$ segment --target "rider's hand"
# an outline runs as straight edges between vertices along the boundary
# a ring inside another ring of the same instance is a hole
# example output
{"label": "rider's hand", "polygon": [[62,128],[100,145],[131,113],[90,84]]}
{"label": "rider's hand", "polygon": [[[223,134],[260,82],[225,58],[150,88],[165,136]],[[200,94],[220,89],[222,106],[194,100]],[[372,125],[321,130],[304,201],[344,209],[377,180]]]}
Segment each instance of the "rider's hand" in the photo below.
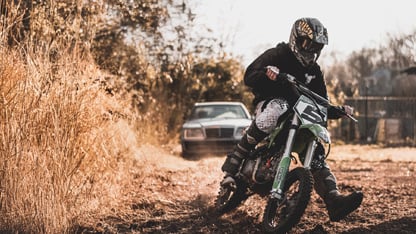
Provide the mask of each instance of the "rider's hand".
{"label": "rider's hand", "polygon": [[273,66],[267,66],[266,74],[269,79],[273,81],[275,81],[277,78],[279,74],[279,69],[277,67]]}
{"label": "rider's hand", "polygon": [[348,105],[344,105],[343,108],[344,112],[348,115],[349,115],[353,116],[354,114],[354,108]]}

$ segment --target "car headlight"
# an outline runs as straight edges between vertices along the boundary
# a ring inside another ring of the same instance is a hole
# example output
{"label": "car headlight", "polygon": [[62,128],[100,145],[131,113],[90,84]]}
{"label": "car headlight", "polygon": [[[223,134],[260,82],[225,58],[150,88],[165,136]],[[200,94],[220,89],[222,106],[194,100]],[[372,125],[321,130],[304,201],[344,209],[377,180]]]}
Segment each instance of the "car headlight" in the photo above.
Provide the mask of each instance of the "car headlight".
{"label": "car headlight", "polygon": [[198,128],[191,128],[189,129],[185,129],[184,132],[184,139],[200,140],[204,139],[204,135],[202,129]]}
{"label": "car headlight", "polygon": [[235,133],[235,138],[238,138],[236,139],[242,138],[246,130],[246,127],[241,127],[237,128],[237,129]]}

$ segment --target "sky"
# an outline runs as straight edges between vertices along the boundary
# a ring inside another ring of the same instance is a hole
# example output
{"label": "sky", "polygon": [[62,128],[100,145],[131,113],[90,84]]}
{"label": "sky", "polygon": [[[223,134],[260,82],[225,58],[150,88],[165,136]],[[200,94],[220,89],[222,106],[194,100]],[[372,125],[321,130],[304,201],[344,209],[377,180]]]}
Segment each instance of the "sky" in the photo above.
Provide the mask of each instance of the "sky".
{"label": "sky", "polygon": [[317,0],[219,0],[189,0],[195,4],[194,13],[196,13],[196,24],[205,25],[213,30],[211,35],[225,42],[226,51],[242,57],[244,65],[247,65],[266,49],[273,46],[282,41],[288,42],[291,28],[296,19],[304,17],[311,17],[318,18],[328,30],[329,38],[329,43],[322,52],[320,60],[329,60],[330,54],[336,53],[338,58],[343,58],[354,51],[358,51],[363,48],[375,48],[388,41],[388,35],[396,35],[409,34],[416,31],[416,0],[410,0]]}

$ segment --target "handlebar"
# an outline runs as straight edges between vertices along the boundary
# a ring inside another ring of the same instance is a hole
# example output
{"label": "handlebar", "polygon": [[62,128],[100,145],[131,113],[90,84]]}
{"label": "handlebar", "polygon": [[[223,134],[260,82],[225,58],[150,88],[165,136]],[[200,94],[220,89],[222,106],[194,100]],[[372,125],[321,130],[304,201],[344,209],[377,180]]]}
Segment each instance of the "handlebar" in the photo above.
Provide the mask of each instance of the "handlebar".
{"label": "handlebar", "polygon": [[340,111],[342,111],[342,115],[343,114],[350,119],[357,123],[359,121],[351,115],[347,113],[343,110]]}
{"label": "handlebar", "polygon": [[[281,73],[279,69],[277,67],[273,66],[268,66],[264,69],[267,71],[267,69],[268,69],[275,73],[278,77],[278,80],[282,78],[286,80],[293,85],[301,92],[313,96],[314,99],[327,106],[332,106],[329,101],[328,99],[322,97],[318,94],[312,91],[308,88],[307,89],[306,85],[296,79],[296,77],[288,73]],[[341,112],[341,113],[355,122],[359,121],[351,115],[345,112],[345,111],[346,110],[337,108],[337,110]]]}

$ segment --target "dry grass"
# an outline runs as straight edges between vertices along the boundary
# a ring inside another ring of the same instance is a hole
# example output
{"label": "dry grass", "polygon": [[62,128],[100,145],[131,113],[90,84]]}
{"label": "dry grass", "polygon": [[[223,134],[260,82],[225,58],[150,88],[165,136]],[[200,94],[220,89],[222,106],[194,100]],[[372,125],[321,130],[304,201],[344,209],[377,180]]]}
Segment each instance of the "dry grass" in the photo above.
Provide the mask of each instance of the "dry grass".
{"label": "dry grass", "polygon": [[125,106],[115,99],[106,95],[100,86],[101,73],[91,62],[79,58],[76,53],[61,54],[56,62],[50,63],[47,57],[47,51],[38,51],[23,58],[15,51],[0,47],[0,214],[0,224],[2,231],[48,233],[61,233],[70,232],[72,228],[96,213],[105,212],[106,207],[115,202],[120,189],[117,185],[122,183],[129,175],[123,172],[130,165],[129,150],[130,145],[135,145],[135,135],[125,120],[110,113],[128,116]]}
{"label": "dry grass", "polygon": [[[95,226],[98,220],[109,215],[119,213],[123,206],[123,191],[134,179],[143,177],[141,161],[134,158],[136,142],[157,144],[159,137],[167,134],[166,124],[161,124],[164,118],[163,105],[157,109],[140,116],[131,109],[132,98],[130,93],[108,94],[103,86],[105,74],[99,70],[87,52],[77,51],[77,39],[71,34],[49,40],[37,40],[29,37],[12,48],[6,46],[7,42],[14,37],[23,18],[14,3],[10,3],[7,17],[0,14],[0,232],[22,233],[71,233]],[[47,25],[46,19],[32,19],[32,27]]]}

